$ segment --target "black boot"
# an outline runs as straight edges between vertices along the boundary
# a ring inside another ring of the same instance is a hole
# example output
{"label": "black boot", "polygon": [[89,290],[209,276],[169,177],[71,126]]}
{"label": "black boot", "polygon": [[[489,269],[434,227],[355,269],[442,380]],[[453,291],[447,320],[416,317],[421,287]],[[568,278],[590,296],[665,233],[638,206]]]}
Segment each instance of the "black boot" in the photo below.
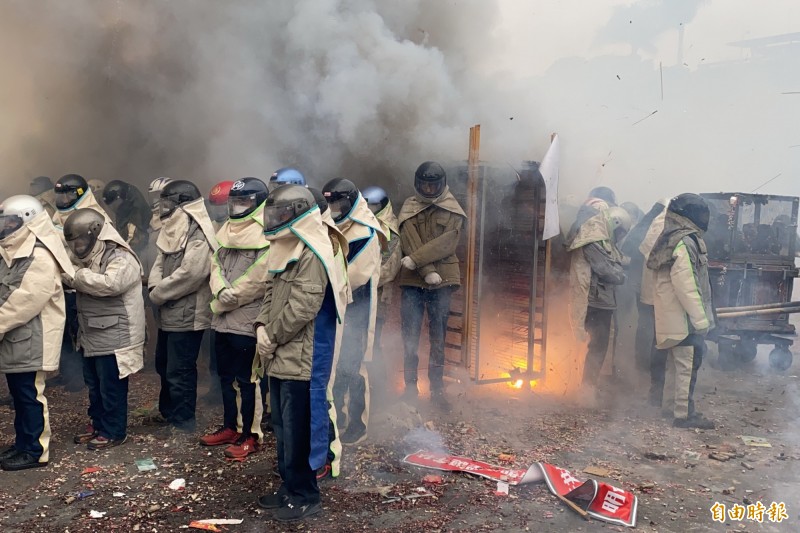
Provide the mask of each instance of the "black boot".
{"label": "black boot", "polygon": [[27,452],[21,452],[9,458],[0,462],[0,469],[7,471],[14,471],[47,466],[48,462],[39,462],[39,459]]}

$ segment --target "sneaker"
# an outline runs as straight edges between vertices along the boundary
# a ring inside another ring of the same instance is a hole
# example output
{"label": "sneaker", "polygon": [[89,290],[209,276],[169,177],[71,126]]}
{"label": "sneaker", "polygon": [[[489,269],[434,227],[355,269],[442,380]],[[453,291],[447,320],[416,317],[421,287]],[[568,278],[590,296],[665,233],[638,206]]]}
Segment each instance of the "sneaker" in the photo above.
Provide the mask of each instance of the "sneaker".
{"label": "sneaker", "polygon": [[12,445],[4,449],[0,454],[0,462],[8,459],[20,453],[15,447],[16,446]]}
{"label": "sneaker", "polygon": [[326,463],[324,466],[316,471],[316,477],[318,483],[326,479],[332,479],[332,470],[330,464]]}
{"label": "sneaker", "polygon": [[259,445],[256,438],[252,436],[243,437],[243,435],[235,444],[229,447],[224,451],[224,455],[229,458],[243,459],[259,450]]}
{"label": "sneaker", "polygon": [[340,437],[340,441],[344,444],[354,445],[366,440],[367,434],[365,428],[356,428],[351,425],[347,429]]}
{"label": "sneaker", "polygon": [[289,503],[287,505],[280,507],[275,514],[275,518],[279,521],[284,522],[290,522],[302,520],[312,515],[319,513],[322,509],[321,503],[306,504],[301,506]]}
{"label": "sneaker", "polygon": [[92,424],[86,425],[85,432],[75,435],[73,440],[75,444],[85,444],[87,443],[99,435],[99,431],[95,430]]}
{"label": "sneaker", "polygon": [[713,421],[706,419],[696,413],[687,418],[675,418],[673,421],[673,427],[680,428],[714,429],[715,429],[715,425]]}
{"label": "sneaker", "polygon": [[241,437],[241,434],[232,429],[225,427],[221,427],[213,432],[203,436],[199,440],[201,445],[208,446],[214,446],[235,444]]}
{"label": "sneaker", "polygon": [[47,466],[48,462],[39,462],[39,459],[27,452],[20,452],[0,462],[0,469],[7,471],[17,471],[26,469],[43,467]]}
{"label": "sneaker", "polygon": [[125,443],[127,440],[127,436],[120,439],[110,439],[99,435],[87,442],[87,448],[92,451],[97,451],[106,449],[118,446]]}
{"label": "sneaker", "polygon": [[275,492],[275,493],[259,497],[257,501],[259,507],[266,509],[278,509],[284,505],[288,504],[288,496],[284,494],[280,494],[279,492]]}

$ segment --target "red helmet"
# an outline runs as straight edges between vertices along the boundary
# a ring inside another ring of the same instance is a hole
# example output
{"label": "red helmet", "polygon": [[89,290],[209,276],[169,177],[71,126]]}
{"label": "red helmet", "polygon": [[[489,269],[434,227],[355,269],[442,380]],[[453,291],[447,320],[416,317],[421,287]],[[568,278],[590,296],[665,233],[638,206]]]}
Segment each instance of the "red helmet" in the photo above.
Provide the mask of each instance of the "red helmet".
{"label": "red helmet", "polygon": [[223,181],[218,183],[211,189],[209,197],[209,203],[212,205],[227,206],[228,197],[231,189],[234,183],[233,181]]}

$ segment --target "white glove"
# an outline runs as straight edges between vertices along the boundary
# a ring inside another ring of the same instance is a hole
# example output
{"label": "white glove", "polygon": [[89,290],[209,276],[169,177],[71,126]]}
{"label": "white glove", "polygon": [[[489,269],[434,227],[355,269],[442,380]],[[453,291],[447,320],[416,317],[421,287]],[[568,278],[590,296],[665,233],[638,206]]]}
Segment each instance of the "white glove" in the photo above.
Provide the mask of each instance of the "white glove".
{"label": "white glove", "polygon": [[256,331],[257,343],[257,351],[260,356],[268,356],[274,354],[277,347],[269,338],[267,334],[266,330],[264,326],[259,326]]}
{"label": "white glove", "polygon": [[237,298],[233,295],[231,290],[227,289],[223,289],[217,296],[217,300],[221,303],[226,306],[237,305]]}
{"label": "white glove", "polygon": [[427,274],[424,279],[427,284],[430,285],[438,285],[442,283],[442,279],[440,275],[436,272],[432,272],[428,274]]}
{"label": "white glove", "polygon": [[408,256],[406,256],[401,259],[401,265],[405,268],[409,270],[416,270],[417,266],[415,262]]}

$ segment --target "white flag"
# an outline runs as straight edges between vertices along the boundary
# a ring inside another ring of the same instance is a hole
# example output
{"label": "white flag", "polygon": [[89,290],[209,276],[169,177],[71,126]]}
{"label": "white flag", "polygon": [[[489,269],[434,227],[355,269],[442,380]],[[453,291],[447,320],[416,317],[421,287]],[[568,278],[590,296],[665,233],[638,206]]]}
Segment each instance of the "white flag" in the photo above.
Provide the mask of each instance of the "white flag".
{"label": "white flag", "polygon": [[543,240],[547,240],[559,234],[560,228],[558,205],[559,158],[559,138],[557,134],[554,134],[549,148],[542,160],[539,169],[544,181],[546,189],[545,218],[543,232]]}

